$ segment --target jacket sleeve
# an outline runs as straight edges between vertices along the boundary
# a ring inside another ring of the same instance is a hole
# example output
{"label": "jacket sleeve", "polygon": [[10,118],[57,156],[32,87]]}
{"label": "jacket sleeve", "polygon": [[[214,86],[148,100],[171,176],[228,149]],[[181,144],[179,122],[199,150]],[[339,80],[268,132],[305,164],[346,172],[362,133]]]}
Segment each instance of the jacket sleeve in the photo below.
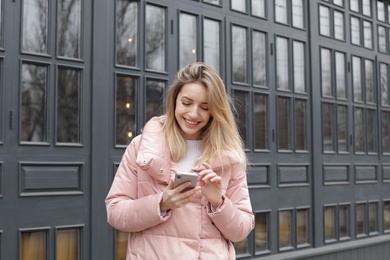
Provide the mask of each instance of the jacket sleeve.
{"label": "jacket sleeve", "polygon": [[135,165],[137,153],[137,149],[135,143],[136,138],[128,147],[123,156],[108,194],[105,200],[107,215],[107,220],[110,225],[119,230],[127,232],[138,232],[166,221],[170,218],[170,211],[167,212],[165,216],[162,217],[160,213],[160,207],[159,205],[162,197],[162,193],[155,194],[139,198],[137,198],[137,189],[138,185],[137,176],[137,169]]}
{"label": "jacket sleeve", "polygon": [[225,238],[233,242],[238,242],[246,238],[254,227],[254,215],[252,211],[247,184],[246,173],[242,171],[236,176],[232,177],[225,196],[223,196],[223,202],[213,213],[210,209],[208,213],[213,222]]}

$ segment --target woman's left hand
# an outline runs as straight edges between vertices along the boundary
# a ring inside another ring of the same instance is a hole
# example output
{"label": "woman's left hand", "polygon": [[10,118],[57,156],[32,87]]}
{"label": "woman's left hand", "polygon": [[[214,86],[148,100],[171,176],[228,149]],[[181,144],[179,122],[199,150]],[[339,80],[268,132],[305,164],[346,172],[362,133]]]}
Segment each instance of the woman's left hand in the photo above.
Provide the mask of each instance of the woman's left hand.
{"label": "woman's left hand", "polygon": [[206,169],[199,172],[199,181],[201,188],[201,190],[203,194],[214,208],[217,208],[222,202],[222,181],[221,177],[216,174],[208,163],[203,163],[203,165]]}

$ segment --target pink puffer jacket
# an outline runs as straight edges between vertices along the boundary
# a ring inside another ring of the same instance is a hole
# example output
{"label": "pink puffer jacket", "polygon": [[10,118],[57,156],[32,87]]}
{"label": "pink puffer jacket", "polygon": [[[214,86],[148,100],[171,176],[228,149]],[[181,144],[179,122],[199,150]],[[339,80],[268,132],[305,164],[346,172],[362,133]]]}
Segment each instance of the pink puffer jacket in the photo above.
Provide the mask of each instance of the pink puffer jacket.
{"label": "pink puffer jacket", "polygon": [[[235,251],[231,241],[236,242],[245,239],[254,226],[254,218],[249,198],[245,172],[239,172],[233,171],[232,166],[238,163],[238,157],[233,153],[227,152],[223,158],[222,163],[209,162],[212,166],[213,171],[222,176],[224,202],[215,212],[211,211],[209,203],[199,190],[197,202],[188,204],[184,207],[168,211],[165,216],[161,218],[159,205],[162,195],[171,177],[179,169],[171,159],[162,130],[164,117],[155,117],[146,124],[142,134],[133,140],[124,154],[109,192],[105,201],[109,223],[116,229],[130,233],[128,242],[127,259],[235,259]],[[192,170],[199,171],[200,167]]]}

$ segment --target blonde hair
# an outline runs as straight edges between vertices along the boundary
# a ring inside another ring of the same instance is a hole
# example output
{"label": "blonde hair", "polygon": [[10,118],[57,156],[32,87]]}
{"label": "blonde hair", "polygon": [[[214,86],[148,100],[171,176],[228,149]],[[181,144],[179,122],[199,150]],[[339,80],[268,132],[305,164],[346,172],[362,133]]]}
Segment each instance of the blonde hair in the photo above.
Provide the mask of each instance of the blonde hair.
{"label": "blonde hair", "polygon": [[174,80],[167,93],[165,100],[166,119],[164,128],[167,144],[170,150],[172,159],[176,162],[185,156],[187,149],[186,143],[175,117],[176,99],[183,86],[189,83],[199,83],[203,85],[207,88],[209,97],[208,108],[211,116],[209,122],[202,130],[201,136],[203,152],[196,163],[200,163],[210,159],[215,160],[220,159],[223,152],[227,150],[236,153],[240,160],[240,165],[245,171],[247,163],[246,155],[243,149],[243,143],[239,134],[233,112],[235,108],[226,92],[224,83],[217,73],[211,67],[201,62],[197,62],[186,66],[178,71]]}

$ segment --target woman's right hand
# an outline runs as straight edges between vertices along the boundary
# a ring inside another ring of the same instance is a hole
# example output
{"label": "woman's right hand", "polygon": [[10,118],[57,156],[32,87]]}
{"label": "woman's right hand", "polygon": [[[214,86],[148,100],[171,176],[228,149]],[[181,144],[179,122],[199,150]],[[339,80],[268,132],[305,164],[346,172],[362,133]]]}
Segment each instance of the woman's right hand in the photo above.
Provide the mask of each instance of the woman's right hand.
{"label": "woman's right hand", "polygon": [[196,195],[196,194],[201,188],[200,186],[196,186],[196,187],[190,190],[183,192],[182,191],[186,188],[192,184],[189,182],[184,183],[176,188],[174,188],[174,178],[171,177],[170,182],[167,187],[163,193],[162,199],[160,203],[160,210],[161,212],[168,211],[168,210],[182,207],[191,202],[195,201]]}

